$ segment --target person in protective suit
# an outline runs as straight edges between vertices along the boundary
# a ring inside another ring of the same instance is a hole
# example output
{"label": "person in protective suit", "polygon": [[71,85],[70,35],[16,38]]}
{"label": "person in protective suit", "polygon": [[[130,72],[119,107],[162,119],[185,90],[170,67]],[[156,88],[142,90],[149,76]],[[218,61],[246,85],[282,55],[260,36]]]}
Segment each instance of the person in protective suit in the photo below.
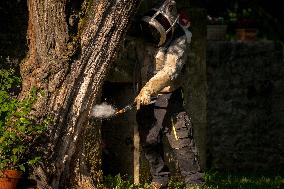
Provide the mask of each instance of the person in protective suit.
{"label": "person in protective suit", "polygon": [[165,134],[176,156],[181,174],[187,187],[194,186],[203,186],[203,175],[201,172],[196,148],[193,135],[193,129],[190,117],[183,107],[183,98],[181,84],[182,76],[182,72],[191,39],[191,33],[188,29],[190,23],[188,18],[184,12],[177,13],[176,4],[175,0],[167,0],[158,6],[153,8],[142,17],[140,26],[145,39],[153,45],[147,47],[147,56],[145,56],[142,69],[145,73],[143,86],[135,100],[137,107],[137,121],[139,128],[140,139],[145,156],[149,163],[152,180],[151,187],[154,189],[167,188],[168,181],[170,173],[164,162],[163,155],[163,151],[162,136]]}

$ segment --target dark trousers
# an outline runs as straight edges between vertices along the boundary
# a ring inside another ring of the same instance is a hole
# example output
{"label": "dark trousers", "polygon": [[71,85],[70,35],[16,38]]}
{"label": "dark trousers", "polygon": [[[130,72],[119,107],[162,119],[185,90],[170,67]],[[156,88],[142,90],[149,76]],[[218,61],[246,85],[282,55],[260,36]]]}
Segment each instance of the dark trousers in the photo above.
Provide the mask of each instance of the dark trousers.
{"label": "dark trousers", "polygon": [[164,185],[168,184],[169,173],[170,173],[164,162],[162,138],[164,134],[166,135],[170,145],[174,152],[179,165],[179,168],[182,175],[187,186],[198,185],[203,185],[202,176],[200,172],[200,166],[194,141],[193,134],[193,129],[190,118],[183,106],[183,101],[181,89],[179,89],[171,93],[159,95],[155,103],[146,106],[142,106],[140,110],[137,113],[137,122],[139,126],[140,139],[144,153],[149,163],[150,171],[154,181]]}

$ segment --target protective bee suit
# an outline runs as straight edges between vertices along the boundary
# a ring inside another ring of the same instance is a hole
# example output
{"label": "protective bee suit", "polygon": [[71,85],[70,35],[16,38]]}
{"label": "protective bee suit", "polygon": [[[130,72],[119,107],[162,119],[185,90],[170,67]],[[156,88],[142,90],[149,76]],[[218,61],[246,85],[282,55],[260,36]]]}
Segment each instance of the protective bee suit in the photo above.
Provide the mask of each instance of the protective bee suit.
{"label": "protective bee suit", "polygon": [[[193,135],[193,129],[190,118],[183,106],[183,98],[181,84],[183,74],[182,73],[183,67],[186,60],[189,45],[191,38],[191,34],[188,29],[188,23],[184,25],[182,22],[181,14],[178,18],[174,0],[167,0],[159,8],[154,8],[142,18],[142,22],[141,26],[146,38],[156,45],[148,46],[141,70],[143,86],[135,100],[137,104],[137,122],[139,126],[140,139],[144,153],[149,163],[152,177],[152,182],[151,187],[155,189],[167,187],[170,172],[164,162],[162,136],[165,134],[175,154],[182,175],[187,186],[202,186],[203,182],[199,164],[198,156]],[[150,99],[157,98],[154,103]]]}

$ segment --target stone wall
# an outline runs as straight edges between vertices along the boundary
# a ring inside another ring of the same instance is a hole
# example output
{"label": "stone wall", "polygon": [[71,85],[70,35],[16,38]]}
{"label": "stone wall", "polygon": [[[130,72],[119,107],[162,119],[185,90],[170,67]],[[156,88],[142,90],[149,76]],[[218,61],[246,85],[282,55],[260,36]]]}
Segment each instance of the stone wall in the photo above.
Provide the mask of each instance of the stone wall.
{"label": "stone wall", "polygon": [[272,41],[262,42],[245,43],[237,42],[208,42],[207,51],[207,71],[208,93],[208,107],[207,111],[208,125],[208,145],[209,149],[208,158],[209,167],[226,170],[265,171],[278,171],[283,170],[284,166],[284,72],[283,51],[280,44]]}

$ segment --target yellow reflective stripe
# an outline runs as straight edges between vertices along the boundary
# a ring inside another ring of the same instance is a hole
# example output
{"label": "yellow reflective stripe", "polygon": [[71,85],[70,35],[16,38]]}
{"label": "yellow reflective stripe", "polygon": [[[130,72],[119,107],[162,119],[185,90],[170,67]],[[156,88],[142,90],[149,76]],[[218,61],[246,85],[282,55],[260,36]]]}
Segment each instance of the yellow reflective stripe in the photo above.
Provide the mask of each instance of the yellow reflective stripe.
{"label": "yellow reflective stripe", "polygon": [[176,129],[174,125],[173,118],[171,118],[172,127],[175,139],[178,140]]}

